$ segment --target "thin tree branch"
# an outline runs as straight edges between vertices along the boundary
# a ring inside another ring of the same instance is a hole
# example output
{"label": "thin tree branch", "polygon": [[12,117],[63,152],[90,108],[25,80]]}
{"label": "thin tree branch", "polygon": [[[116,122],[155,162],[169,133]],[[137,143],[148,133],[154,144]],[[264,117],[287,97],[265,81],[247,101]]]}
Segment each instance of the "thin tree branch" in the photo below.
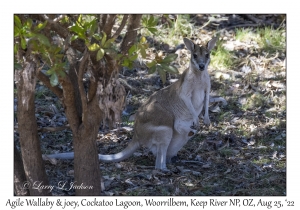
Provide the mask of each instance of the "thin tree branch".
{"label": "thin tree branch", "polygon": [[116,39],[120,34],[124,27],[127,21],[129,15],[124,15],[122,20],[121,24],[115,33],[112,37],[112,38]]}
{"label": "thin tree branch", "polygon": [[140,21],[142,17],[143,16],[139,14],[129,15],[129,22],[127,26],[127,32],[121,44],[121,52],[125,54],[126,54],[128,50],[134,43],[135,39],[137,35],[137,32],[133,30],[138,29],[140,25]]}
{"label": "thin tree branch", "polygon": [[66,15],[61,15],[53,20],[54,22],[58,22],[63,19]]}
{"label": "thin tree branch", "polygon": [[264,22],[263,20],[257,18],[252,15],[248,14],[245,14],[245,17],[254,22],[258,24],[260,24]]}
{"label": "thin tree branch", "polygon": [[100,21],[99,25],[100,31],[103,31],[104,27],[106,23],[107,18],[107,14],[104,14],[99,17],[100,19],[100,20],[99,23]]}
{"label": "thin tree branch", "polygon": [[68,76],[59,79],[63,88],[63,102],[65,106],[65,112],[67,116],[68,121],[73,123],[70,123],[70,127],[72,130],[72,131],[76,133],[78,129],[80,122],[78,114],[76,108],[75,97],[74,88]]}
{"label": "thin tree branch", "polygon": [[[53,20],[46,15],[43,15],[33,14],[28,16],[32,17],[31,18],[36,20],[43,21],[47,21],[48,23],[46,27],[44,28],[45,32],[44,35],[50,34],[50,32],[51,30],[56,32],[58,35],[64,39],[67,39],[69,36],[70,35],[69,30],[64,27],[58,22],[53,21]],[[71,46],[75,49],[81,52],[84,52],[85,46],[85,42],[79,39],[75,39],[77,40],[72,41]]]}
{"label": "thin tree branch", "polygon": [[63,97],[63,93],[62,89],[57,86],[52,86],[49,79],[45,74],[40,71],[37,74],[37,78],[44,83],[44,85],[54,93],[57,97],[61,99]]}
{"label": "thin tree branch", "polygon": [[97,77],[98,79],[98,75],[96,70],[92,67],[91,73],[90,84],[88,92],[88,101],[90,102],[95,95],[97,90],[97,85],[98,87],[96,79]]}
{"label": "thin tree branch", "polygon": [[86,67],[86,65],[88,58],[89,55],[87,49],[84,52],[83,56],[80,62],[78,73],[78,83],[80,95],[82,106],[82,120],[84,124],[86,122],[87,106],[87,101],[86,94],[84,88],[83,81],[83,77],[84,71]]}
{"label": "thin tree branch", "polygon": [[62,27],[59,23],[54,21],[51,19],[46,15],[39,15],[42,19],[48,22],[51,27],[51,29],[56,31],[59,35],[65,39],[68,36],[69,32],[66,28]]}
{"label": "thin tree branch", "polygon": [[111,31],[115,21],[116,15],[114,15],[110,14],[109,16],[108,14],[108,17],[103,29],[104,32],[106,33],[107,37],[111,37]]}

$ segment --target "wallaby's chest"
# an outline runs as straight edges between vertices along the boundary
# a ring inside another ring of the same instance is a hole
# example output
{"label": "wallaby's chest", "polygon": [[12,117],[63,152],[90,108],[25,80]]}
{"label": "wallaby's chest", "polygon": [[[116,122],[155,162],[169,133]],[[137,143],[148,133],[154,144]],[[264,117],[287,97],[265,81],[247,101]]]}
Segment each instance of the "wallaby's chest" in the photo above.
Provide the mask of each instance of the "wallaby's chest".
{"label": "wallaby's chest", "polygon": [[180,95],[183,95],[187,96],[186,100],[190,100],[197,114],[199,115],[203,108],[206,92],[210,90],[210,80],[209,76],[207,72],[203,72],[203,74],[199,76],[200,75],[194,76],[196,75],[186,75],[186,77],[183,83],[182,82],[181,93]]}

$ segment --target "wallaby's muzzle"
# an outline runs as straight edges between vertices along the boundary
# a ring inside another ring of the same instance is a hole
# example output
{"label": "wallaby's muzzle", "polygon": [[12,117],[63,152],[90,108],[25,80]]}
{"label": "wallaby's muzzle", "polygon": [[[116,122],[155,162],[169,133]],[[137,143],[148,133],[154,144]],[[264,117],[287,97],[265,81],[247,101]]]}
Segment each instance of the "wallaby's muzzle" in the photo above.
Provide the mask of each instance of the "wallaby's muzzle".
{"label": "wallaby's muzzle", "polygon": [[203,71],[205,68],[205,64],[201,63],[200,65],[199,63],[199,70]]}

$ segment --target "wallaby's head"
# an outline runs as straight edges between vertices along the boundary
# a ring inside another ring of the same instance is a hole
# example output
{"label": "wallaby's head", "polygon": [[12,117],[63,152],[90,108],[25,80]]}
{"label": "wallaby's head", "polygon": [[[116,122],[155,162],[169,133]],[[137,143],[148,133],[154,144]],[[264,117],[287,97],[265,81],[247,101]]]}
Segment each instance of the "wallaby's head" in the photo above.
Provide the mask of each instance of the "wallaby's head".
{"label": "wallaby's head", "polygon": [[200,46],[194,43],[194,42],[187,38],[184,38],[184,42],[187,48],[191,53],[190,67],[195,70],[199,70],[201,71],[206,70],[210,62],[210,53],[213,48],[214,47],[217,40],[217,37],[215,37],[209,41],[206,45],[207,46]]}

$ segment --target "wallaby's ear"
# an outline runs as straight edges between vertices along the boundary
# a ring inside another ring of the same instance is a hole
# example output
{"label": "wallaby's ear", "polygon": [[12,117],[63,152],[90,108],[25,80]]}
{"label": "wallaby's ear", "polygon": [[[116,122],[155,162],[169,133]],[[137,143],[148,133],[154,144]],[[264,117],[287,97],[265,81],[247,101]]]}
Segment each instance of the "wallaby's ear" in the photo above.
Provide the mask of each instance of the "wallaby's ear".
{"label": "wallaby's ear", "polygon": [[218,39],[218,37],[215,37],[211,39],[207,44],[207,49],[210,51],[213,49]]}
{"label": "wallaby's ear", "polygon": [[186,38],[182,39],[184,40],[184,44],[186,45],[187,49],[191,51],[191,52],[194,51],[194,45],[193,41],[189,40],[191,39]]}

